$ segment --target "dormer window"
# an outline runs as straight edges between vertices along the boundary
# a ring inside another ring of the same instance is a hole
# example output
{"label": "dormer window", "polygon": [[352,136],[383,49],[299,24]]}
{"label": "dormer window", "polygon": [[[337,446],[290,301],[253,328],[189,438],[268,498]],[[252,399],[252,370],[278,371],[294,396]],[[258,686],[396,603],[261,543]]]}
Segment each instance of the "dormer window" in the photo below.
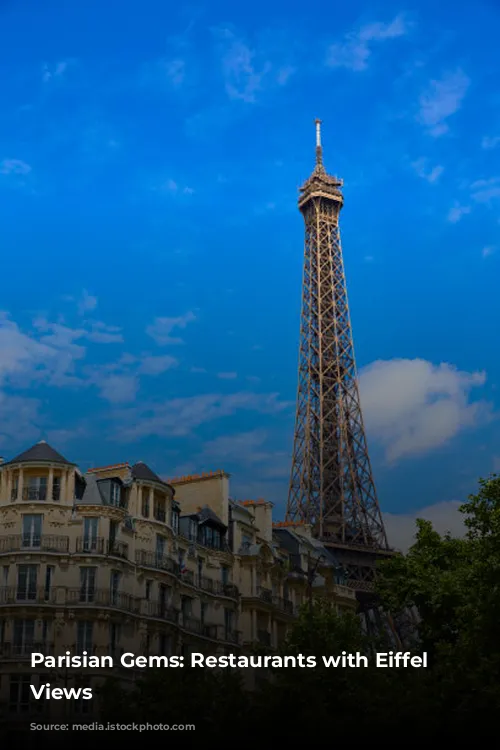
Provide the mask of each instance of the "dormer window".
{"label": "dormer window", "polygon": [[111,482],[111,494],[110,499],[111,505],[116,506],[120,506],[121,486],[116,482]]}

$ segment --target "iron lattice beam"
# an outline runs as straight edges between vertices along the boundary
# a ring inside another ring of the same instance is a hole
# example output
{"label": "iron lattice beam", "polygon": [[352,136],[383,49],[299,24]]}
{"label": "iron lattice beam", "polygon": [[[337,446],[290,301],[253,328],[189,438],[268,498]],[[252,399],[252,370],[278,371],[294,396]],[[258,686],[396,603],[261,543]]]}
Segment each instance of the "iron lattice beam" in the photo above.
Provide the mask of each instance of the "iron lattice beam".
{"label": "iron lattice beam", "polygon": [[368,452],[360,404],[339,225],[339,215],[343,204],[342,181],[327,174],[323,166],[319,129],[317,125],[316,166],[311,176],[302,187],[299,206],[305,220],[305,240],[297,406],[292,464],[286,520],[310,524],[316,537],[339,552],[354,577],[366,580],[368,571],[374,568],[375,559],[390,552],[377,497]]}

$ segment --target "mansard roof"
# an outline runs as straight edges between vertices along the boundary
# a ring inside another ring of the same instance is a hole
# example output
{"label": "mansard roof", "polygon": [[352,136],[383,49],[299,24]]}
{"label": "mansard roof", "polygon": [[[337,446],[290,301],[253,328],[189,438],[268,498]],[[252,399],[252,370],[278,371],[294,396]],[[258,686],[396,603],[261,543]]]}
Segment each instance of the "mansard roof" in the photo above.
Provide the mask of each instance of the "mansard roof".
{"label": "mansard roof", "polygon": [[70,466],[74,465],[65,458],[53,448],[45,441],[42,440],[12,459],[8,463],[12,464],[34,462],[43,462],[65,464]]}
{"label": "mansard roof", "polygon": [[143,462],[141,461],[134,464],[131,469],[132,476],[136,479],[155,482],[161,484],[166,485],[167,483],[163,480],[148,466]]}

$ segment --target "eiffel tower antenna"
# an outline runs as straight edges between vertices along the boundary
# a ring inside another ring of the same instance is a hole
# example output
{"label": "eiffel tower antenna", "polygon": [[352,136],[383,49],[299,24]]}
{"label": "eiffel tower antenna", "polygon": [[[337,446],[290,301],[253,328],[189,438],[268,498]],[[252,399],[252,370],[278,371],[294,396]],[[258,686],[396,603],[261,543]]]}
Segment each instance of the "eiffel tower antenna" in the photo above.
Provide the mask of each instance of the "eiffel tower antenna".
{"label": "eiffel tower antenna", "polygon": [[376,559],[390,553],[371,469],[360,403],[339,227],[339,215],[343,205],[342,180],[328,174],[324,168],[320,120],[316,120],[316,165],[311,175],[301,187],[298,205],[305,221],[305,238],[297,404],[292,465],[286,518],[290,521],[303,521],[312,526],[314,536],[332,550],[347,572],[352,586],[361,590],[371,590]]}

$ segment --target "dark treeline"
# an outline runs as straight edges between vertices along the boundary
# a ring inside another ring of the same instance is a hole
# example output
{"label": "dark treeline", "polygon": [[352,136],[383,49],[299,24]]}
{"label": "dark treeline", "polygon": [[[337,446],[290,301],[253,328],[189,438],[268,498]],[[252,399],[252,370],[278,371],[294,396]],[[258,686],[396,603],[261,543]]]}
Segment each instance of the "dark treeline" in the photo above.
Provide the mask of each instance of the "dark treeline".
{"label": "dark treeline", "polygon": [[500,477],[480,481],[479,491],[460,508],[468,531],[462,540],[439,535],[428,521],[417,521],[416,542],[406,555],[400,555],[380,565],[377,590],[384,608],[396,613],[415,606],[420,614],[419,643],[414,653],[428,652],[428,669],[324,668],[321,656],[357,651],[388,650],[363,634],[358,616],[337,614],[327,602],[316,600],[311,611],[306,607],[294,625],[281,654],[316,655],[318,663],[316,669],[280,669],[272,672],[272,679],[259,680],[259,687],[249,693],[245,688],[241,673],[215,672],[209,669],[154,670],[129,693],[112,681],[103,686],[101,700],[104,719],[173,724],[195,723],[197,740],[202,730],[211,740],[246,745],[247,739],[278,742],[308,736],[312,744],[340,738],[356,741],[368,736],[377,742],[390,741],[410,742],[418,736],[472,739],[494,732],[500,703]]}

